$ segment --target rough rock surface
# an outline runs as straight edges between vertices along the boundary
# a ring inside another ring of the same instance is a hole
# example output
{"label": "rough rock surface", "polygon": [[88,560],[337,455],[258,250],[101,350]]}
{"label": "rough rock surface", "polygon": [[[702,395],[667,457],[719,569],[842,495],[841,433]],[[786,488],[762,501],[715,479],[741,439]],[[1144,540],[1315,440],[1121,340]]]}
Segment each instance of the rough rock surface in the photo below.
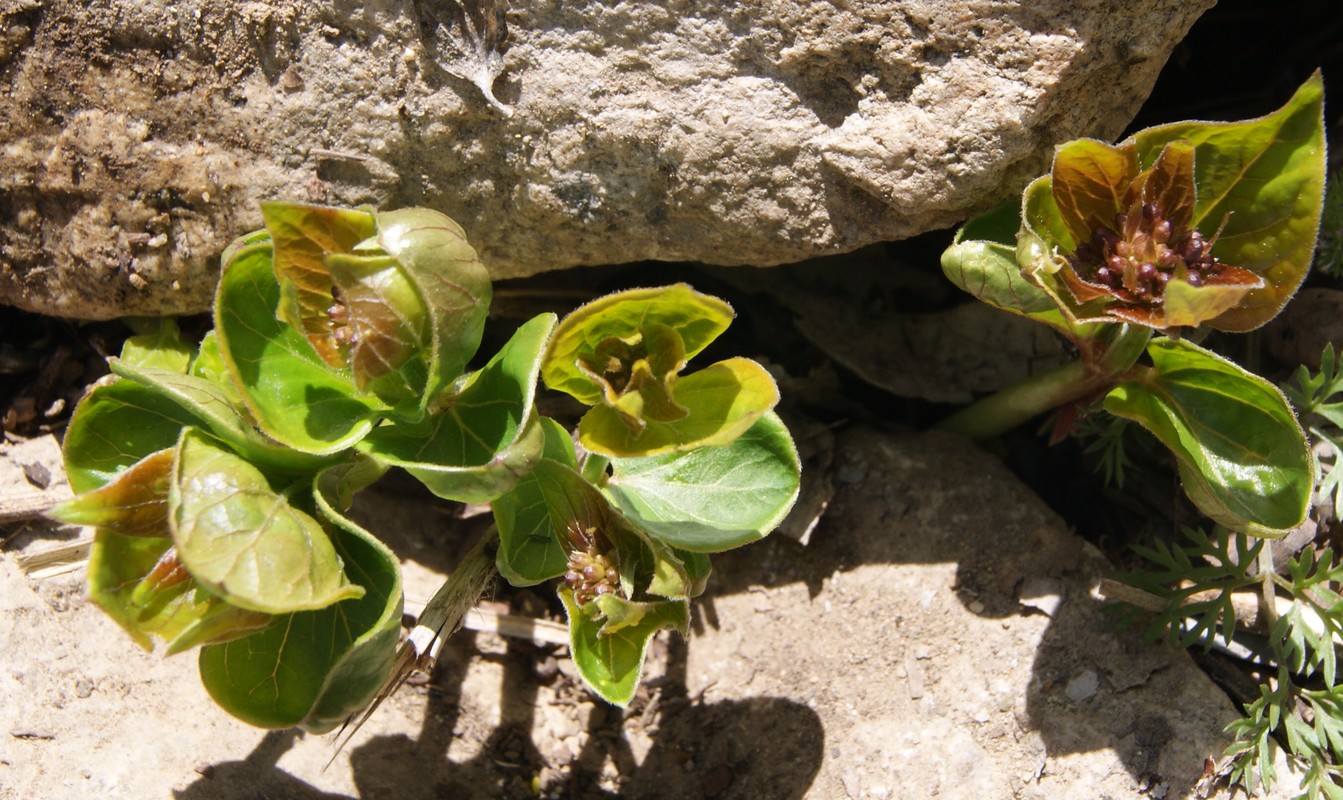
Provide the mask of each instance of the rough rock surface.
{"label": "rough rock surface", "polygon": [[[502,0],[279,0],[239,3],[211,0],[3,0],[0,4],[0,301],[52,314],[92,317],[196,311],[207,307],[221,250],[232,237],[260,225],[256,201],[275,198],[388,207],[422,203],[459,219],[498,278],[568,266],[652,259],[764,265],[783,263],[948,226],[1006,196],[1047,165],[1052,145],[1077,136],[1114,137],[1135,113],[1175,44],[1213,0],[980,2],[758,0],[730,3],[531,2],[501,13]],[[473,80],[498,96],[493,105]]]}
{"label": "rough rock surface", "polygon": [[[993,458],[955,437],[854,430],[841,437],[836,464],[837,495],[808,548],[779,537],[717,557],[709,595],[697,605],[693,637],[655,641],[644,688],[626,713],[604,706],[578,685],[562,650],[557,664],[533,646],[478,633],[455,636],[432,682],[406,687],[376,713],[327,770],[329,740],[250,729],[211,706],[196,678],[193,660],[142,653],[84,599],[74,576],[44,581],[35,592],[7,557],[0,565],[0,798],[364,797],[941,798],[952,800],[1085,800],[1140,797],[1193,798],[1207,757],[1218,757],[1228,742],[1221,730],[1236,714],[1226,696],[1180,651],[1140,644],[1137,631],[1118,632],[1092,593],[1104,563]],[[371,529],[391,532],[406,563],[408,594],[426,598],[447,558],[440,512],[381,487],[363,512]],[[1284,780],[1274,798],[1292,796]]]}

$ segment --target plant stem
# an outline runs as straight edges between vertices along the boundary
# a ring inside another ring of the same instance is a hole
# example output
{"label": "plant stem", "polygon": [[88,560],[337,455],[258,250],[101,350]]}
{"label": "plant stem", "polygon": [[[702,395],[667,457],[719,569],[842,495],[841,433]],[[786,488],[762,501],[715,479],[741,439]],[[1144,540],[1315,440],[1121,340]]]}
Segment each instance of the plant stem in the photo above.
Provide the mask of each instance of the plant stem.
{"label": "plant stem", "polygon": [[1091,342],[1095,355],[1089,360],[1076,361],[1030,377],[979,401],[938,422],[937,429],[960,434],[976,440],[988,439],[1002,434],[1042,413],[1101,391],[1118,382],[1124,372],[1133,366],[1151,337],[1150,329],[1127,325],[1115,325]]}
{"label": "plant stem", "polygon": [[1274,584],[1274,577],[1276,573],[1272,548],[1266,541],[1258,553],[1258,576],[1261,581],[1261,585],[1263,609],[1263,618],[1267,630],[1272,631],[1276,625],[1278,617]]}

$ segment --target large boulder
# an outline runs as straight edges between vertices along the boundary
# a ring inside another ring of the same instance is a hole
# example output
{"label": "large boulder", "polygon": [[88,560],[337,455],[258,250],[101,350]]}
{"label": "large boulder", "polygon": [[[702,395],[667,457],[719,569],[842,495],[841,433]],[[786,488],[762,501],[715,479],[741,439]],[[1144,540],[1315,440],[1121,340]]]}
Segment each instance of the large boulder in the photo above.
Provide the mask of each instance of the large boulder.
{"label": "large boulder", "polygon": [[1008,196],[1047,165],[1053,144],[1080,136],[1115,137],[1136,112],[1172,48],[1213,0],[1002,4],[890,0],[619,3],[581,1],[519,4],[505,14],[501,0],[280,0],[239,3],[216,0],[0,0],[0,301],[47,313],[90,318],[203,310],[209,303],[220,252],[232,237],[260,225],[257,200],[281,198],[338,204],[429,205],[460,220],[497,278],[569,266],[651,259],[771,266],[950,225]]}

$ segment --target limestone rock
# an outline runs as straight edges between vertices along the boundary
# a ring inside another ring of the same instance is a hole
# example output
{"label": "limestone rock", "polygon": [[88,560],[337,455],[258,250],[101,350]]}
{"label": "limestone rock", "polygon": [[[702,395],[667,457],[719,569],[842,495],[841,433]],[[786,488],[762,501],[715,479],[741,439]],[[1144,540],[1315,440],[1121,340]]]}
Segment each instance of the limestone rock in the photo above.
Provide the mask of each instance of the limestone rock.
{"label": "limestone rock", "polygon": [[505,14],[502,0],[220,2],[216,0],[4,0],[0,13],[0,301],[56,315],[91,317],[194,311],[207,307],[221,251],[233,237],[260,225],[257,200],[277,198],[386,207],[420,204],[443,210],[462,223],[497,278],[570,266],[650,259],[764,265],[790,262],[950,225],[1020,189],[1024,180],[1046,168],[1053,144],[1080,136],[1115,137],[1136,111],[1171,50],[1210,1],[1000,3],[863,0],[841,4],[778,0],[726,3],[521,2]]}

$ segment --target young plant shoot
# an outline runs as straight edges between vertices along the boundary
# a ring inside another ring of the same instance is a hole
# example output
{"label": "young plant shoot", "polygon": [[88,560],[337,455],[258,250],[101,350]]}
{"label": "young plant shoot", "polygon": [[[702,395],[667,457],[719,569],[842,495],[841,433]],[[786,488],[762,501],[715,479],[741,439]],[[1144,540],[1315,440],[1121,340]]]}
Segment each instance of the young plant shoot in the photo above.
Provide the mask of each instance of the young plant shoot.
{"label": "young plant shoot", "polygon": [[1105,411],[1140,423],[1174,453],[1186,493],[1204,514],[1229,528],[1273,535],[1302,523],[1309,503],[1316,467],[1305,436],[1283,394],[1274,385],[1193,342],[1206,329],[1243,333],[1273,319],[1300,285],[1310,266],[1320,219],[1324,182],[1323,85],[1317,73],[1279,110],[1260,119],[1228,123],[1183,122],[1147,129],[1114,146],[1088,139],[1060,146],[1050,172],[1028,185],[1019,206],[1005,206],[964,226],[941,260],[945,274],[958,286],[993,306],[1049,324],[1076,347],[1079,361],[1031,378],[952,415],[940,427],[978,438],[993,437],[1046,411],[1057,409],[1056,436],[1066,435],[1077,415],[1099,399]]}
{"label": "young plant shoot", "polygon": [[[1315,495],[1337,514],[1336,458],[1317,488],[1318,466],[1308,437],[1282,390],[1224,357],[1194,343],[1209,330],[1237,333],[1256,329],[1278,314],[1308,274],[1316,244],[1325,182],[1322,81],[1317,72],[1281,109],[1257,120],[1226,123],[1183,122],[1144,130],[1114,146],[1086,139],[1059,147],[1050,173],[1027,186],[1020,206],[1006,207],[966,225],[942,259],[951,281],[993,306],[1049,324],[1076,347],[1079,361],[1029,379],[947,418],[941,427],[979,438],[991,437],[1054,408],[1056,438],[1095,405],[1144,427],[1173,453],[1187,497],[1216,524],[1214,534],[1187,528],[1185,541],[1138,549],[1153,568],[1126,576],[1125,598],[1156,614],[1147,635],[1185,645],[1231,639],[1247,617],[1234,604],[1247,597],[1258,599],[1259,657],[1271,665],[1257,698],[1228,730],[1236,736],[1227,758],[1229,776],[1249,788],[1273,781],[1275,741],[1282,740],[1302,774],[1303,797],[1343,797],[1343,740],[1335,657],[1343,622],[1336,584],[1343,572],[1330,548],[1309,548],[1279,565],[1261,537],[1281,536],[1305,521]],[[1290,390],[1303,417],[1330,419],[1338,365],[1329,351],[1320,377],[1303,372]],[[1311,425],[1311,437],[1334,452],[1332,428]]]}
{"label": "young plant shoot", "polygon": [[[217,704],[251,725],[326,731],[350,719],[416,663],[423,666],[497,571],[517,587],[555,579],[569,619],[572,655],[582,677],[604,699],[624,705],[635,692],[648,641],[660,628],[688,629],[691,599],[704,589],[711,554],[759,539],[778,525],[796,498],[800,467],[789,433],[772,410],[779,396],[770,374],[750,359],[734,358],[683,374],[689,361],[730,324],[732,308],[683,285],[618,293],[580,308],[563,321],[544,313],[525,323],[478,369],[467,371],[481,340],[491,297],[490,277],[454,221],[426,208],[379,212],[269,202],[262,207],[265,229],[240,238],[225,251],[212,329],[197,346],[182,341],[169,320],[156,335],[133,337],[110,363],[114,376],[87,394],[69,423],[64,454],[75,497],[52,512],[53,518],[96,528],[89,569],[90,596],[146,649],[160,639],[170,654],[198,647],[201,680]],[[343,516],[354,495],[392,467],[404,469],[440,498],[493,505],[496,524],[425,610],[415,637],[401,645],[402,586],[397,558],[376,536]],[[578,425],[579,450],[567,429],[536,412],[534,398],[540,378],[592,407]]]}

